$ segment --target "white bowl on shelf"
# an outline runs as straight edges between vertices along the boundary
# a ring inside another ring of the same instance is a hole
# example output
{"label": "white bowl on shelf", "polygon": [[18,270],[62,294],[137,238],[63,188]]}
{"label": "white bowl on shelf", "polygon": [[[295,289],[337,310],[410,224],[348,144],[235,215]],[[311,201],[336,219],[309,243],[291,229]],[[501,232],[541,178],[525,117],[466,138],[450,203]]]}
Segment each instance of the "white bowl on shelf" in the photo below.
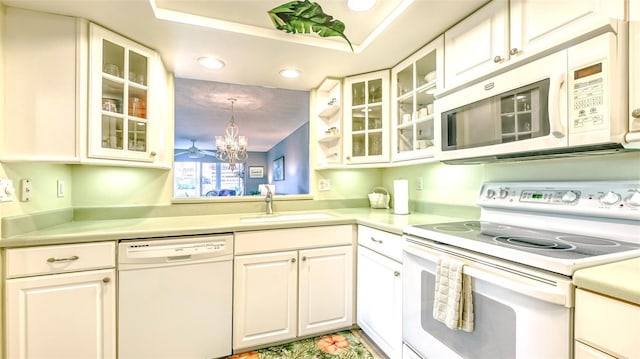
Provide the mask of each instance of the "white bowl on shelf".
{"label": "white bowl on shelf", "polygon": [[428,73],[424,76],[425,81],[427,82],[431,82],[435,80],[436,78],[436,71],[432,71]]}

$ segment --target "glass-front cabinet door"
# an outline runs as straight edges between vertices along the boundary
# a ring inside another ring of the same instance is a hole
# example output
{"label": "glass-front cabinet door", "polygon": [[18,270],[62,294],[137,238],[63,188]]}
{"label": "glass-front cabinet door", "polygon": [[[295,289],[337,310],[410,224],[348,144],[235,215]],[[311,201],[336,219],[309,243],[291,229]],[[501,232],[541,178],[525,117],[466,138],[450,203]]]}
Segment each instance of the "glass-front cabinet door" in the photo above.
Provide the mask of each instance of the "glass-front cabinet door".
{"label": "glass-front cabinet door", "polygon": [[352,164],[389,162],[389,70],[383,70],[362,75],[346,78],[344,84],[344,90],[345,164]]}
{"label": "glass-front cabinet door", "polygon": [[439,37],[410,57],[392,69],[392,129],[392,160],[397,161],[433,157],[437,146],[438,138],[434,120],[437,116],[437,104],[435,100],[435,94],[443,88],[443,39]]}
{"label": "glass-front cabinet door", "polygon": [[153,51],[94,24],[90,24],[90,94],[88,152],[88,157],[106,159],[154,162],[156,158],[153,133],[157,125],[154,121],[154,116],[152,103],[153,67],[157,55]]}

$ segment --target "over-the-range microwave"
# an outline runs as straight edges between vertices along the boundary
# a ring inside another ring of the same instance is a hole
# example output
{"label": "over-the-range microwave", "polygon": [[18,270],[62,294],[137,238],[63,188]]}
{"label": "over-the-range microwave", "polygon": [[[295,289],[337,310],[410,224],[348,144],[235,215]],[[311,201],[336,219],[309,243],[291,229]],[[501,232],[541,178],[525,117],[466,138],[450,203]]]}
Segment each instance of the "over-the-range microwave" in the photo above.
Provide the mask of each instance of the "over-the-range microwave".
{"label": "over-the-range microwave", "polygon": [[619,33],[608,32],[527,63],[491,78],[438,98],[436,102],[440,116],[439,126],[441,133],[441,148],[440,159],[449,163],[480,163],[506,159],[512,160],[538,158],[579,153],[600,153],[631,149],[640,149],[640,142],[627,141],[633,132],[640,133],[640,124],[633,125],[628,116],[628,56],[626,32]]}

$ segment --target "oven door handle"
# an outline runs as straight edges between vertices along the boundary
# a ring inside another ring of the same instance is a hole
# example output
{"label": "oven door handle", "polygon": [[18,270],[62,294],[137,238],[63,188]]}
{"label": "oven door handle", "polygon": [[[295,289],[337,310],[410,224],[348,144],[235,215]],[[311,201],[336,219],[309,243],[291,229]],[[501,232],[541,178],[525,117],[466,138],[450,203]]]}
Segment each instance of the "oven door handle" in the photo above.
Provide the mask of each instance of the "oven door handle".
{"label": "oven door handle", "polygon": [[[491,271],[482,269],[480,267],[492,268],[476,262],[466,258],[462,260],[464,262],[463,273],[469,276],[512,291],[547,302],[571,308],[570,296],[560,288],[553,286],[552,284],[539,282],[541,284],[536,285],[536,279],[520,275],[513,271],[501,273],[496,273],[499,269]],[[432,262],[437,263],[438,256],[428,252],[429,249],[406,243],[403,251]],[[455,258],[459,260],[462,258]]]}

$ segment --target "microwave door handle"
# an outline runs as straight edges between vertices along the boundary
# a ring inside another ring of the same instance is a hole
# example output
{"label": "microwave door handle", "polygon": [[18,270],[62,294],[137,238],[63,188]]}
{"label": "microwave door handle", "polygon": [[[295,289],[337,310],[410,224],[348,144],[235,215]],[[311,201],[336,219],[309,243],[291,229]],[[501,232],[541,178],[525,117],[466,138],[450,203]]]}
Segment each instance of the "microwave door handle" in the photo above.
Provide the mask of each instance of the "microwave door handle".
{"label": "microwave door handle", "polygon": [[566,80],[566,72],[558,73],[552,76],[550,80],[550,86],[548,104],[548,108],[550,125],[550,129],[553,136],[557,138],[561,138],[566,136],[566,128],[562,121],[561,109],[560,105],[562,92],[562,88]]}

